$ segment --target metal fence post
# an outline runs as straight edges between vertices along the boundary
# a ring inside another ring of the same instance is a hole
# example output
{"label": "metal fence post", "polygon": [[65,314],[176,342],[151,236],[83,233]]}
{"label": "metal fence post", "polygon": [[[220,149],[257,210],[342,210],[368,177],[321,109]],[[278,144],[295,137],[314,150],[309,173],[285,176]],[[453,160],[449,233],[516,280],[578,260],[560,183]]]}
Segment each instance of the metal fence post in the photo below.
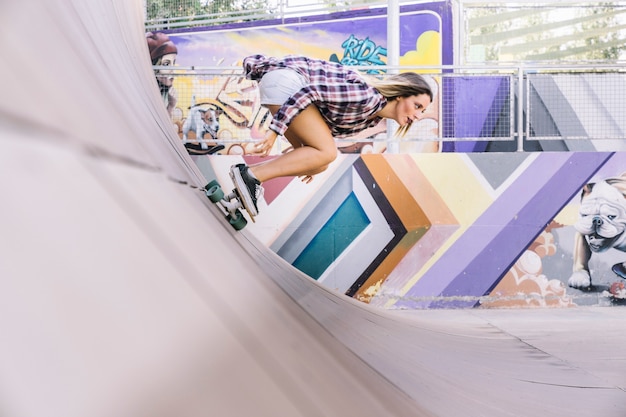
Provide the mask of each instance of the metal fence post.
{"label": "metal fence post", "polygon": [[518,66],[518,80],[517,103],[517,152],[524,152],[524,137],[523,106],[525,101],[524,96],[524,92],[523,83],[524,73],[523,66]]}

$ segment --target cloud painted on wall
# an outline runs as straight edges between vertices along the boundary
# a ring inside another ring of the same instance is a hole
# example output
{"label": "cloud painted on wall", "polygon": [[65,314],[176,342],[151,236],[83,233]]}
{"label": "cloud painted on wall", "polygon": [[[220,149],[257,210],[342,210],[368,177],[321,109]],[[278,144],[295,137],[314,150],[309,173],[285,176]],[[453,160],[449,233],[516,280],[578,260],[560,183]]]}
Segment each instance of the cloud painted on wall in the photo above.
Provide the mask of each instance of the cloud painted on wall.
{"label": "cloud painted on wall", "polygon": [[418,66],[416,65],[432,66],[441,65],[442,59],[441,50],[442,52],[441,33],[434,31],[428,31],[423,33],[422,33],[416,41],[415,50],[409,51],[399,58],[399,64],[403,66]]}

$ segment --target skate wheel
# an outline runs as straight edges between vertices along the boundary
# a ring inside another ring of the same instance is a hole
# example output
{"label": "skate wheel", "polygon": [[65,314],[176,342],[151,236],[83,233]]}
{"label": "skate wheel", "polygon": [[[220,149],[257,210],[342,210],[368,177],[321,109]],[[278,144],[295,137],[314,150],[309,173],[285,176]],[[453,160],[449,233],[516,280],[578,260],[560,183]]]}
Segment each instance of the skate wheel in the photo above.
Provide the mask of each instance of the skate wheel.
{"label": "skate wheel", "polygon": [[217,180],[215,179],[211,181],[204,187],[206,191],[207,190],[208,190],[214,186],[220,186]]}
{"label": "skate wheel", "polygon": [[211,202],[216,203],[224,198],[224,193],[219,184],[216,184],[206,189],[206,194],[207,196]]}
{"label": "skate wheel", "polygon": [[247,221],[243,215],[240,211],[236,211],[235,216],[228,216],[229,222],[234,229],[238,231],[242,229],[246,226],[247,222]]}

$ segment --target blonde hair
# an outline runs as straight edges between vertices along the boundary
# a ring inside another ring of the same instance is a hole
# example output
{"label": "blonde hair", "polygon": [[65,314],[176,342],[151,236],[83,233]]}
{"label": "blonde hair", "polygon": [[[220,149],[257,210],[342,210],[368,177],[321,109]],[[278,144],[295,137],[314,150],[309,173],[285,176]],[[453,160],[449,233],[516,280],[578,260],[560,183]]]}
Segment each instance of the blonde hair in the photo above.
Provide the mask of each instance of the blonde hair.
{"label": "blonde hair", "polygon": [[[370,76],[362,75],[367,84],[379,91],[388,101],[401,97],[418,96],[416,95],[426,94],[430,97],[431,103],[433,100],[433,93],[431,88],[427,81],[420,75],[412,72],[404,72],[406,73],[394,74],[381,79]],[[396,132],[396,136],[403,137],[412,124],[406,124],[399,127]]]}

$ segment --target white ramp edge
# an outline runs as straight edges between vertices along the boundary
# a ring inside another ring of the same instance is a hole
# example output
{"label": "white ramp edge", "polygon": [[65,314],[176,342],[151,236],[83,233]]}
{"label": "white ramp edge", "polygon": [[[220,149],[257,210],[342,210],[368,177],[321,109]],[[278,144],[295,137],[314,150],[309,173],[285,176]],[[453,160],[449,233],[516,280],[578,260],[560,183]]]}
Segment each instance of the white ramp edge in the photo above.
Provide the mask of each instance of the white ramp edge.
{"label": "white ramp edge", "polygon": [[246,233],[230,230],[198,188],[205,182],[169,125],[167,114],[158,96],[147,56],[140,1],[43,0],[0,3],[0,27],[6,41],[1,72],[5,100],[0,101],[0,232],[0,415],[13,417],[186,416],[626,416],[626,357],[624,350],[626,327],[621,308],[518,311],[443,311],[403,312],[378,310],[328,290],[292,268]]}

